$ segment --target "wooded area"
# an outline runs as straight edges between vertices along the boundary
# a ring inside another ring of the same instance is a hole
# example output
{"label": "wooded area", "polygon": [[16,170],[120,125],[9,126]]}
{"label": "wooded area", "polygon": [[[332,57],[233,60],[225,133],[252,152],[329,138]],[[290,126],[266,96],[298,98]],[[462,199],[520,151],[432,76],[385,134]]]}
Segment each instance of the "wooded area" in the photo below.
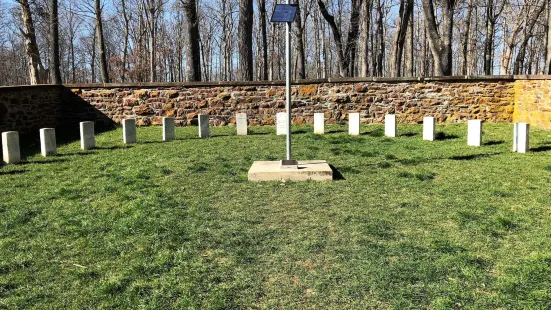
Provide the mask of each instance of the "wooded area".
{"label": "wooded area", "polygon": [[[254,0],[5,0],[0,3],[0,85],[58,83],[161,82],[257,80],[280,80],[284,78],[285,25],[268,22],[276,1]],[[551,73],[551,0],[295,0],[301,9],[292,27],[294,79],[335,77],[469,75],[546,74]]]}

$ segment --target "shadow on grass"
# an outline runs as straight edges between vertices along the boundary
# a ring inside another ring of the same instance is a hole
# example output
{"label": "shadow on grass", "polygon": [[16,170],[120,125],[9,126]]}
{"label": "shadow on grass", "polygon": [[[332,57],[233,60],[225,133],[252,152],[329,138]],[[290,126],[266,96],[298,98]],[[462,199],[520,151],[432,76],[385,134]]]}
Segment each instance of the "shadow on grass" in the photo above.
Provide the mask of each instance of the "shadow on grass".
{"label": "shadow on grass", "polygon": [[453,156],[449,157],[449,159],[454,160],[460,160],[458,161],[465,160],[473,160],[481,158],[484,158],[496,155],[503,154],[499,152],[500,153],[482,154],[477,154],[458,156]]}
{"label": "shadow on grass", "polygon": [[332,170],[333,176],[333,180],[336,181],[342,180],[346,180],[345,178],[337,168],[330,164],[331,165],[329,165]]}
{"label": "shadow on grass", "polygon": [[128,149],[133,147],[135,146],[130,145],[127,145],[123,146],[118,146],[100,147],[97,146],[93,149],[96,150],[111,150],[124,149]]}
{"label": "shadow on grass", "polygon": [[28,171],[29,170],[21,170],[5,171],[1,171],[0,169],[0,176],[5,175],[17,175],[22,174]]}
{"label": "shadow on grass", "polygon": [[485,146],[500,145],[505,143],[505,141],[501,140],[490,140],[492,141],[488,141],[481,144]]}
{"label": "shadow on grass", "polygon": [[[57,159],[48,159],[32,161],[26,161],[22,163],[23,165],[32,164],[47,164],[56,163],[67,162],[68,160],[69,159],[59,158]],[[61,157],[58,155],[54,156],[57,157]]]}
{"label": "shadow on grass", "polygon": [[435,136],[435,139],[438,140],[447,140],[458,139],[459,137],[458,135],[452,134],[448,134],[444,132],[437,132]]}
{"label": "shadow on grass", "polygon": [[530,149],[531,152],[543,152],[550,151],[551,149],[551,145],[544,145],[542,146],[541,146],[533,148]]}
{"label": "shadow on grass", "polygon": [[402,137],[413,137],[418,135],[418,133],[411,132],[408,132],[400,134],[397,136]]}
{"label": "shadow on grass", "polygon": [[346,133],[347,131],[343,129],[332,129],[334,130],[329,130],[326,132],[327,134],[342,133]]}
{"label": "shadow on grass", "polygon": [[252,136],[261,135],[268,135],[273,134],[275,133],[263,132],[248,132],[247,135],[254,135]]}

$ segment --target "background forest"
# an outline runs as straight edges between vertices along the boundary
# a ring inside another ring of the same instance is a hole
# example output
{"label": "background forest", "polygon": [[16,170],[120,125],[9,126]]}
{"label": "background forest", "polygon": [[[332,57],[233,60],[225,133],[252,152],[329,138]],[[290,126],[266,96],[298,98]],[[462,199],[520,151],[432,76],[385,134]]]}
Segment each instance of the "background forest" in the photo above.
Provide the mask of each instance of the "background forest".
{"label": "background forest", "polygon": [[[269,0],[0,0],[0,85],[59,83],[225,81],[248,80],[280,80],[284,78],[284,24],[271,24],[269,20],[275,1]],[[466,75],[545,74],[551,72],[551,0],[297,0],[300,8],[299,15],[292,26],[294,79],[306,79],[336,77]]]}

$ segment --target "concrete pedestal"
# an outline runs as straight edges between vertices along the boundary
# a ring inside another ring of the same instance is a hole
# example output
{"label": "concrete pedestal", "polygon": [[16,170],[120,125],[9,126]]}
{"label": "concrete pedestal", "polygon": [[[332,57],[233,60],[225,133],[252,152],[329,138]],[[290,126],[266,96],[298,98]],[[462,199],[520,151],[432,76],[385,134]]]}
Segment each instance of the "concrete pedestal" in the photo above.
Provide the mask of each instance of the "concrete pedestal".
{"label": "concrete pedestal", "polygon": [[19,135],[17,131],[9,131],[7,132],[3,132],[1,136],[2,138],[2,143],[3,161],[7,164],[18,164],[21,160],[19,140]]}
{"label": "concrete pedestal", "polygon": [[314,133],[317,134],[324,134],[324,113],[314,113]]}
{"label": "concrete pedestal", "polygon": [[248,133],[247,114],[245,113],[238,113],[236,116],[236,123],[237,135],[247,135]]}
{"label": "concrete pedestal", "polygon": [[468,140],[467,142],[468,146],[481,146],[482,140],[482,120],[468,120]]}
{"label": "concrete pedestal", "polygon": [[352,135],[360,135],[360,114],[358,113],[349,113],[349,134]]}
{"label": "concrete pedestal", "polygon": [[436,140],[435,139],[435,132],[436,131],[435,124],[435,118],[433,117],[424,117],[423,120],[423,140],[432,141]]}
{"label": "concrete pedestal", "polygon": [[286,112],[278,112],[276,116],[276,134],[279,135],[286,135],[287,131],[287,116]]}
{"label": "concrete pedestal", "polygon": [[397,135],[397,128],[396,115],[392,114],[388,114],[386,115],[385,116],[385,136],[388,137],[396,137]]}
{"label": "concrete pedestal", "polygon": [[56,140],[55,129],[53,128],[43,128],[41,129],[40,130],[40,136],[41,154],[45,157],[51,155],[55,155],[56,153]]}
{"label": "concrete pedestal", "polygon": [[174,118],[172,117],[163,117],[162,121],[163,127],[163,141],[171,141],[175,139],[175,125]]}
{"label": "concrete pedestal", "polygon": [[123,125],[123,142],[126,144],[132,144],[137,142],[136,131],[136,123],[135,119],[125,119],[122,121]]}
{"label": "concrete pedestal", "polygon": [[199,125],[199,137],[202,138],[206,138],[210,137],[209,118],[209,116],[204,114],[200,114],[198,117]]}
{"label": "concrete pedestal", "polygon": [[80,129],[81,147],[83,150],[87,150],[92,149],[95,147],[95,139],[94,126],[94,122],[88,121],[84,122],[80,122]]}
{"label": "concrete pedestal", "polygon": [[515,123],[514,126],[514,131],[513,150],[514,152],[525,153],[529,151],[529,129],[530,125],[527,123]]}
{"label": "concrete pedestal", "polygon": [[281,161],[255,161],[248,172],[248,181],[283,181],[287,180],[294,181],[304,181],[308,180],[321,181],[329,181],[333,179],[333,175],[332,170],[326,161],[318,160],[311,160],[307,161],[298,161],[298,169],[284,169],[280,168]]}

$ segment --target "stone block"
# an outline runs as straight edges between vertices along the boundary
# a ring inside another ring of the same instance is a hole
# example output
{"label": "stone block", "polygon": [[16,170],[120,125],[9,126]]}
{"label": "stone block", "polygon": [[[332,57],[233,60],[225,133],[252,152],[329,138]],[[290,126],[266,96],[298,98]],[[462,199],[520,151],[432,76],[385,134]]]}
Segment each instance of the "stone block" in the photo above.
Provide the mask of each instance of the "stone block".
{"label": "stone block", "polygon": [[432,141],[436,140],[435,139],[435,134],[436,130],[435,123],[436,125],[435,118],[433,117],[423,117],[423,140]]}
{"label": "stone block", "polygon": [[81,149],[86,150],[93,149],[95,146],[94,122],[90,121],[86,121],[84,122],[80,122],[80,131],[81,145]]}
{"label": "stone block", "polygon": [[40,136],[41,154],[45,157],[50,155],[54,155],[57,153],[56,150],[56,140],[55,129],[53,128],[44,128],[40,129]]}
{"label": "stone block", "polygon": [[132,144],[137,142],[136,131],[136,120],[134,119],[125,119],[122,121],[123,125],[123,142],[126,144]]}
{"label": "stone block", "polygon": [[173,117],[164,117],[162,118],[163,132],[163,141],[170,141],[175,139],[175,122]]}
{"label": "stone block", "polygon": [[358,113],[349,113],[349,134],[352,135],[360,135],[360,114]]}
{"label": "stone block", "polygon": [[276,118],[276,127],[277,135],[286,135],[287,133],[287,113],[285,112],[278,112]]}
{"label": "stone block", "polygon": [[237,135],[246,135],[248,134],[247,121],[247,114],[245,113],[238,113],[236,116],[236,123]]}
{"label": "stone block", "polygon": [[513,151],[516,152],[521,153],[525,153],[529,151],[529,129],[530,125],[527,123],[515,123],[514,126],[514,130]]}
{"label": "stone block", "polygon": [[286,169],[280,167],[280,161],[255,161],[248,172],[248,181],[284,181],[288,180],[295,181],[304,181],[308,180],[319,181],[329,181],[333,179],[333,174],[331,168],[326,161],[318,160],[311,160],[307,161],[298,161],[298,169]]}
{"label": "stone block", "polygon": [[324,120],[325,114],[323,113],[314,113],[314,133],[317,134],[324,134]]}
{"label": "stone block", "polygon": [[210,137],[209,119],[209,115],[204,114],[200,114],[199,116],[198,114],[198,121],[199,137],[202,138],[206,138]]}
{"label": "stone block", "polygon": [[481,146],[482,140],[482,120],[468,120],[468,140],[467,142],[468,146]]}
{"label": "stone block", "polygon": [[15,131],[2,132],[2,143],[3,161],[7,164],[15,164],[20,163],[21,159],[20,151],[19,138],[19,132]]}
{"label": "stone block", "polygon": [[385,116],[385,136],[388,137],[396,137],[397,135],[397,128],[396,115],[392,114],[388,114],[386,115]]}

